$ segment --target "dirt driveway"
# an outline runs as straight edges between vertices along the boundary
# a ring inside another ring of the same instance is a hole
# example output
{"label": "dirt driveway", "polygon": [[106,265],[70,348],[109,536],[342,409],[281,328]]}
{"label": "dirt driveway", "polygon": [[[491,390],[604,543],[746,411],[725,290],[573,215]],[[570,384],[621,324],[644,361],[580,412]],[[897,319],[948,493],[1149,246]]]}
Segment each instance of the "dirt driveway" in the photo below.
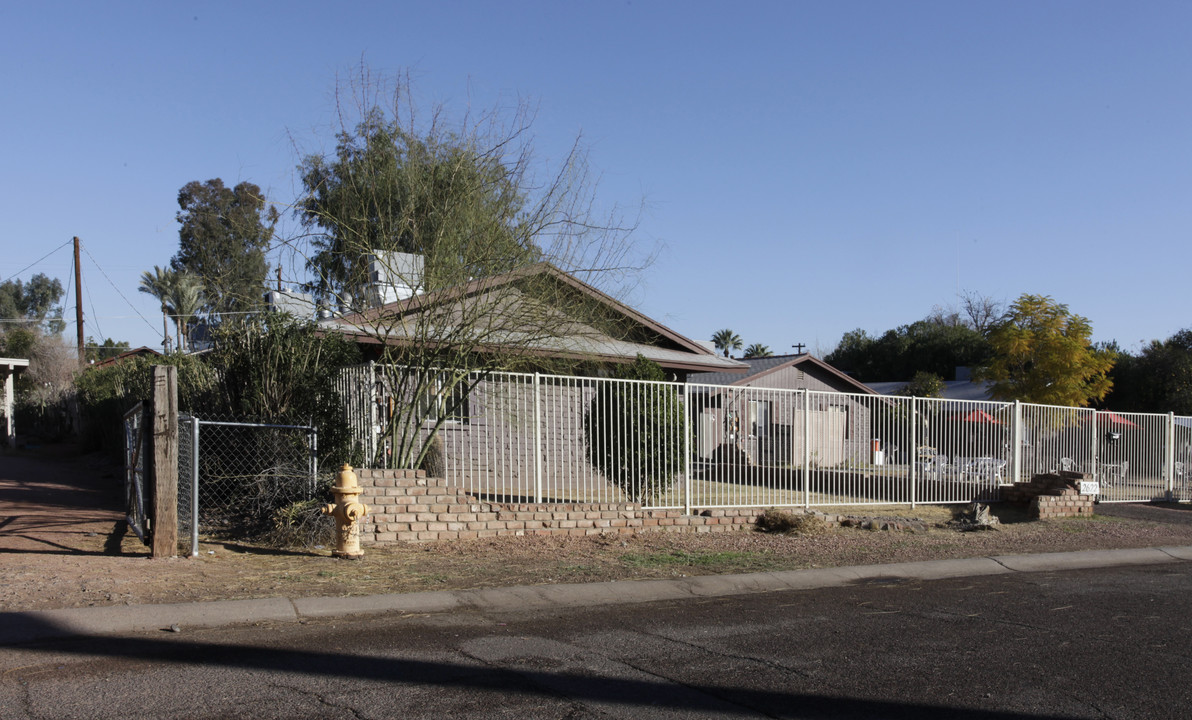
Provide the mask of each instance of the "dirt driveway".
{"label": "dirt driveway", "polygon": [[[103,463],[98,455],[83,456],[73,447],[55,446],[48,448],[39,448],[19,454],[0,454],[0,552],[7,554],[23,554],[79,556],[113,553],[120,549],[115,537],[124,533],[119,469]],[[97,538],[115,541],[115,546],[105,547]]]}
{"label": "dirt driveway", "polygon": [[368,548],[362,561],[333,560],[327,548],[276,549],[249,542],[210,540],[202,543],[198,558],[149,559],[146,547],[125,529],[121,506],[121,470],[97,455],[80,454],[70,447],[44,447],[0,456],[0,611],[269,597],[339,596],[552,583],[574,583],[779,570],[1053,551],[1181,545],[1192,545],[1192,506],[1099,506],[1096,518],[1029,522],[1013,507],[993,506],[1004,523],[996,532],[960,532],[941,525],[950,517],[949,509],[934,506],[870,511],[923,519],[941,526],[926,532],[877,532],[846,528],[790,537],[747,531],[694,534],[661,533],[571,538],[522,537]]}

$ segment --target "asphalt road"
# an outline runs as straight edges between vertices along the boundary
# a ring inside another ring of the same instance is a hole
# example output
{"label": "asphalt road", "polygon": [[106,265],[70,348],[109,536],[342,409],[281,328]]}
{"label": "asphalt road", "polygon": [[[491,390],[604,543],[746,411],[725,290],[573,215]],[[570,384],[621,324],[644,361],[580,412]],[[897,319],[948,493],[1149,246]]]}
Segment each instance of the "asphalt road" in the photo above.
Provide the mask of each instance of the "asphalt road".
{"label": "asphalt road", "polygon": [[1186,718],[1192,700],[1192,562],[1165,565],[1000,575],[933,581],[872,579],[847,587],[608,607],[480,613],[473,611],[202,630],[46,642],[0,652],[0,716],[7,718],[365,718],[477,717],[560,718],[748,717],[835,718]]}

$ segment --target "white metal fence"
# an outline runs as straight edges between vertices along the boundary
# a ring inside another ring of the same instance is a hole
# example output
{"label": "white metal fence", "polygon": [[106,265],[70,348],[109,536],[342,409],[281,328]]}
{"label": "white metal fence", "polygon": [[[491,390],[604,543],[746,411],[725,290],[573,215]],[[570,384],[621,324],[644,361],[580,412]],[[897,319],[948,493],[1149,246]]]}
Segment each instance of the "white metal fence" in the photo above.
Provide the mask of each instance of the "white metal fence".
{"label": "white metal fence", "polygon": [[[470,493],[522,502],[620,502],[637,497],[649,508],[691,508],[951,503],[999,499],[999,487],[1040,473],[1067,469],[1082,472],[1099,481],[1101,502],[1192,501],[1187,470],[1192,459],[1192,418],[1013,403],[962,401],[681,383],[664,383],[535,374],[498,373],[479,381],[440,429],[447,480]],[[346,370],[340,382],[357,441],[367,457],[384,459],[386,415],[393,410],[377,368],[371,365]],[[645,489],[635,484],[640,477],[663,478]]]}

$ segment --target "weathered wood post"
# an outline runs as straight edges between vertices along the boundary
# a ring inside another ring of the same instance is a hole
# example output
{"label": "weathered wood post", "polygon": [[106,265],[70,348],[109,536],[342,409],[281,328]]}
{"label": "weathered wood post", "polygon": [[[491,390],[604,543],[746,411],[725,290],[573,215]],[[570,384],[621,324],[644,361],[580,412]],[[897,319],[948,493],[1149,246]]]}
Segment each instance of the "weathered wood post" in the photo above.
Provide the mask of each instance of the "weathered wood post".
{"label": "weathered wood post", "polygon": [[177,555],[178,535],[177,501],[178,431],[177,387],[177,368],[170,366],[153,366],[151,425],[153,478],[152,483],[152,558],[171,557]]}

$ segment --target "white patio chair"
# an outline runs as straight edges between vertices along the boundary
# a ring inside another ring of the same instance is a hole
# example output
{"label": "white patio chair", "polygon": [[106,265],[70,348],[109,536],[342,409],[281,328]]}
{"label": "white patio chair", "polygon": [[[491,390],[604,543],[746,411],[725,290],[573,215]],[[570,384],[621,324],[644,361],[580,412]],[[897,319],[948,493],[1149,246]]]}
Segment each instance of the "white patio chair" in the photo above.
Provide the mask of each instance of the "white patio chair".
{"label": "white patio chair", "polygon": [[967,464],[965,474],[976,482],[989,481],[995,484],[1001,484],[1005,468],[1008,464],[1006,460],[988,457],[971,459]]}
{"label": "white patio chair", "polygon": [[1101,465],[1101,474],[1100,481],[1106,485],[1112,485],[1125,479],[1129,466],[1129,461],[1124,460],[1119,463],[1107,463]]}
{"label": "white patio chair", "polygon": [[948,457],[944,455],[940,455],[936,454],[929,457],[923,464],[923,470],[925,475],[934,476],[937,480],[943,477],[944,472],[948,469]]}

